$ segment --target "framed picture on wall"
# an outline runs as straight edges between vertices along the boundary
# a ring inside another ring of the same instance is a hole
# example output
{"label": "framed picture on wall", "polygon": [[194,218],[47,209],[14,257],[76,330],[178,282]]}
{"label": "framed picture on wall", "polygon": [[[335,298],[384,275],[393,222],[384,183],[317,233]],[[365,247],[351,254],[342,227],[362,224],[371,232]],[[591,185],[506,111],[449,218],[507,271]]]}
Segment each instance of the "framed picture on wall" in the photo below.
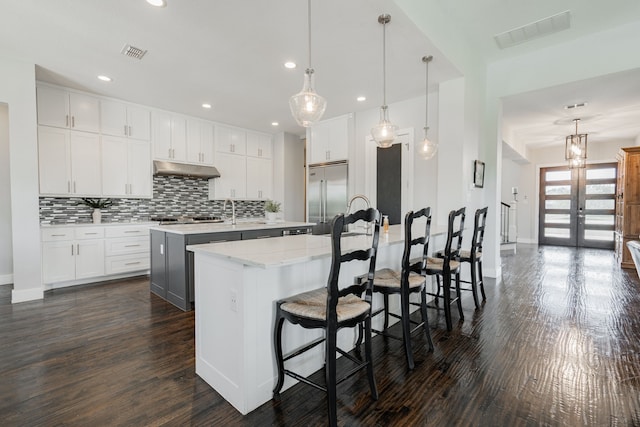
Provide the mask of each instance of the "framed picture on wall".
{"label": "framed picture on wall", "polygon": [[477,187],[482,188],[484,184],[484,172],[485,166],[484,162],[475,159],[474,164],[474,186]]}

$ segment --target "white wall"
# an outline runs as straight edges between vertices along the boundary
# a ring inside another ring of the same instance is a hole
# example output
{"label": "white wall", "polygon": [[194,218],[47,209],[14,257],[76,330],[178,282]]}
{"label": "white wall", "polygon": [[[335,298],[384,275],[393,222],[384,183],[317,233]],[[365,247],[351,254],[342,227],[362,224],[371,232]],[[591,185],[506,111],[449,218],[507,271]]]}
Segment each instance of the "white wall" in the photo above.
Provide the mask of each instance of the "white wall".
{"label": "white wall", "polygon": [[37,126],[35,80],[35,64],[0,57],[0,103],[8,104],[9,120],[9,129],[11,204],[12,242],[13,254],[13,280],[12,303],[43,298],[41,270],[38,193]]}
{"label": "white wall", "polygon": [[8,109],[6,104],[0,104],[0,285],[5,284],[13,283],[13,265],[11,219],[11,197],[10,174],[9,151],[9,124]]}
{"label": "white wall", "polygon": [[288,221],[305,221],[305,141],[296,135],[285,133],[283,136],[284,160],[283,177],[283,199],[282,197],[284,215],[283,218]]}

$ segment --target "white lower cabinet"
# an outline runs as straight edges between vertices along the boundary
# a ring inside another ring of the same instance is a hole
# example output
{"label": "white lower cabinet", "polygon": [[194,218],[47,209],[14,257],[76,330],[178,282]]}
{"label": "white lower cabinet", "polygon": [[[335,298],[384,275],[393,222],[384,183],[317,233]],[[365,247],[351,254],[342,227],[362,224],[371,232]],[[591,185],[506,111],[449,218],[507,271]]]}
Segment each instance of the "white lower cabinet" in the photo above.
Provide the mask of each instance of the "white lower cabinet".
{"label": "white lower cabinet", "polygon": [[102,227],[66,228],[49,228],[42,231],[43,282],[46,284],[95,277],[104,275],[104,231]]}
{"label": "white lower cabinet", "polygon": [[43,280],[44,284],[61,284],[65,286],[93,281],[87,279],[95,279],[99,280],[110,275],[148,271],[150,264],[149,225],[115,225],[113,226],[80,226],[50,227],[43,228],[41,232],[42,242]]}

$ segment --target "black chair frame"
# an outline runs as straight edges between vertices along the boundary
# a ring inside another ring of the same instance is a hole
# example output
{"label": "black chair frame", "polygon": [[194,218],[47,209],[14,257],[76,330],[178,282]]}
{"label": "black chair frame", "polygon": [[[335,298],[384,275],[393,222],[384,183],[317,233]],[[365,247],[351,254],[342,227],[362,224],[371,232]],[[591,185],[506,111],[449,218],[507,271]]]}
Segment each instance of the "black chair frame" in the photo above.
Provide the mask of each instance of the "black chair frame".
{"label": "black chair frame", "polygon": [[[276,303],[276,312],[274,332],[274,341],[278,378],[273,391],[274,399],[278,399],[284,382],[285,375],[327,393],[329,425],[333,426],[337,425],[337,403],[336,386],[362,369],[366,369],[372,397],[376,401],[378,397],[373,370],[371,346],[371,315],[372,287],[375,269],[381,215],[377,209],[369,208],[346,216],[342,214],[336,216],[331,223],[332,258],[330,271],[327,283],[326,318],[321,320],[296,315],[281,309],[282,304],[288,302],[287,298],[281,300]],[[300,355],[325,341],[325,385],[317,383],[284,367],[284,362]],[[326,335],[283,356],[282,347],[282,332],[284,320],[308,329],[324,329]],[[341,253],[341,235],[348,225],[360,220],[374,224],[371,248]],[[358,326],[365,323],[365,361],[359,360],[337,346],[337,331],[341,328]],[[338,284],[341,264],[356,260],[363,261],[370,260],[366,281],[339,290]],[[336,309],[339,298],[349,294],[360,296],[369,304],[369,310],[358,316],[339,322]],[[336,351],[356,365],[340,377],[336,378]]]}
{"label": "black chair frame", "polygon": [[[432,268],[431,260],[427,263],[426,272],[427,275],[435,275],[437,280],[437,293],[427,292],[427,295],[434,296],[434,306],[428,307],[444,311],[447,330],[452,331],[451,303],[457,302],[460,321],[464,320],[464,316],[462,308],[460,285],[460,256],[465,218],[465,207],[455,210],[450,211],[448,218],[447,238],[445,247],[441,252],[443,253],[442,262],[442,269],[438,269]],[[443,308],[439,307],[439,301],[440,297],[444,299]],[[451,277],[453,274],[455,278],[455,286],[451,286]],[[455,292],[455,297],[452,297],[451,292],[452,288]],[[439,295],[442,287],[443,295]],[[441,276],[444,283],[441,285]],[[459,223],[456,228],[456,221]]]}

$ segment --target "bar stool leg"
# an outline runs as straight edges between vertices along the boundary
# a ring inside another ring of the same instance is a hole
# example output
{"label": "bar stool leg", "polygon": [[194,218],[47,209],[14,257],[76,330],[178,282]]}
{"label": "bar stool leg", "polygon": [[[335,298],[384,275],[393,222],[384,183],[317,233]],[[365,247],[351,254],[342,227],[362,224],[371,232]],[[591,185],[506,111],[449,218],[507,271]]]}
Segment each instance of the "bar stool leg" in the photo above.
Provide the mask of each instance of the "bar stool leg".
{"label": "bar stool leg", "polygon": [[429,351],[434,351],[434,347],[429,327],[427,309],[426,293],[426,289],[423,287],[421,294],[421,313],[424,331],[428,341]]}
{"label": "bar stool leg", "polygon": [[437,306],[439,305],[440,291],[441,288],[440,275],[436,275],[437,287],[436,296],[434,299],[434,305]]}
{"label": "bar stool leg", "polygon": [[405,292],[401,292],[401,317],[403,339],[405,347],[405,353],[408,366],[411,371],[414,367],[414,364],[412,347],[411,342],[411,326],[409,316],[409,297],[408,290]]}
{"label": "bar stool leg", "polygon": [[[329,422],[331,427],[337,427],[337,418],[336,367],[336,357],[337,335],[337,331],[330,328],[326,334],[326,339],[325,370],[327,393],[327,399]],[[366,346],[367,337],[365,337],[365,344]]]}
{"label": "bar stool leg", "polygon": [[463,312],[461,296],[460,281],[460,271],[458,268],[458,272],[455,275],[455,284],[457,300],[457,304],[458,308],[460,321],[464,320],[464,316]]}
{"label": "bar stool leg", "polygon": [[484,287],[484,283],[482,269],[482,260],[480,259],[476,262],[478,262],[478,276],[479,284],[481,291],[483,299],[484,300],[486,300],[486,296]]}
{"label": "bar stool leg", "polygon": [[282,389],[284,381],[284,365],[282,347],[282,333],[284,318],[280,316],[279,308],[277,308],[276,322],[276,326],[274,329],[274,338],[276,357],[276,362],[278,374],[278,378],[275,386],[273,390],[273,395],[274,399],[279,399],[280,395],[280,390]]}
{"label": "bar stool leg", "polygon": [[476,265],[476,261],[474,257],[472,257],[470,263],[471,283],[472,290],[475,306],[477,310],[479,308],[479,304],[477,288],[477,282]]}
{"label": "bar stool leg", "polygon": [[371,327],[372,320],[369,316],[365,321],[365,328],[366,332],[365,341],[365,356],[368,363],[367,370],[367,374],[369,382],[371,392],[373,400],[378,400],[378,394],[374,376],[373,363],[371,342],[372,334]]}
{"label": "bar stool leg", "polygon": [[389,295],[385,293],[384,296],[384,330],[387,330],[389,325]]}
{"label": "bar stool leg", "polygon": [[451,293],[450,287],[451,277],[451,273],[446,271],[443,274],[443,282],[444,306],[445,316],[447,331],[451,331],[452,329],[451,310],[450,305],[451,297],[450,293]]}

